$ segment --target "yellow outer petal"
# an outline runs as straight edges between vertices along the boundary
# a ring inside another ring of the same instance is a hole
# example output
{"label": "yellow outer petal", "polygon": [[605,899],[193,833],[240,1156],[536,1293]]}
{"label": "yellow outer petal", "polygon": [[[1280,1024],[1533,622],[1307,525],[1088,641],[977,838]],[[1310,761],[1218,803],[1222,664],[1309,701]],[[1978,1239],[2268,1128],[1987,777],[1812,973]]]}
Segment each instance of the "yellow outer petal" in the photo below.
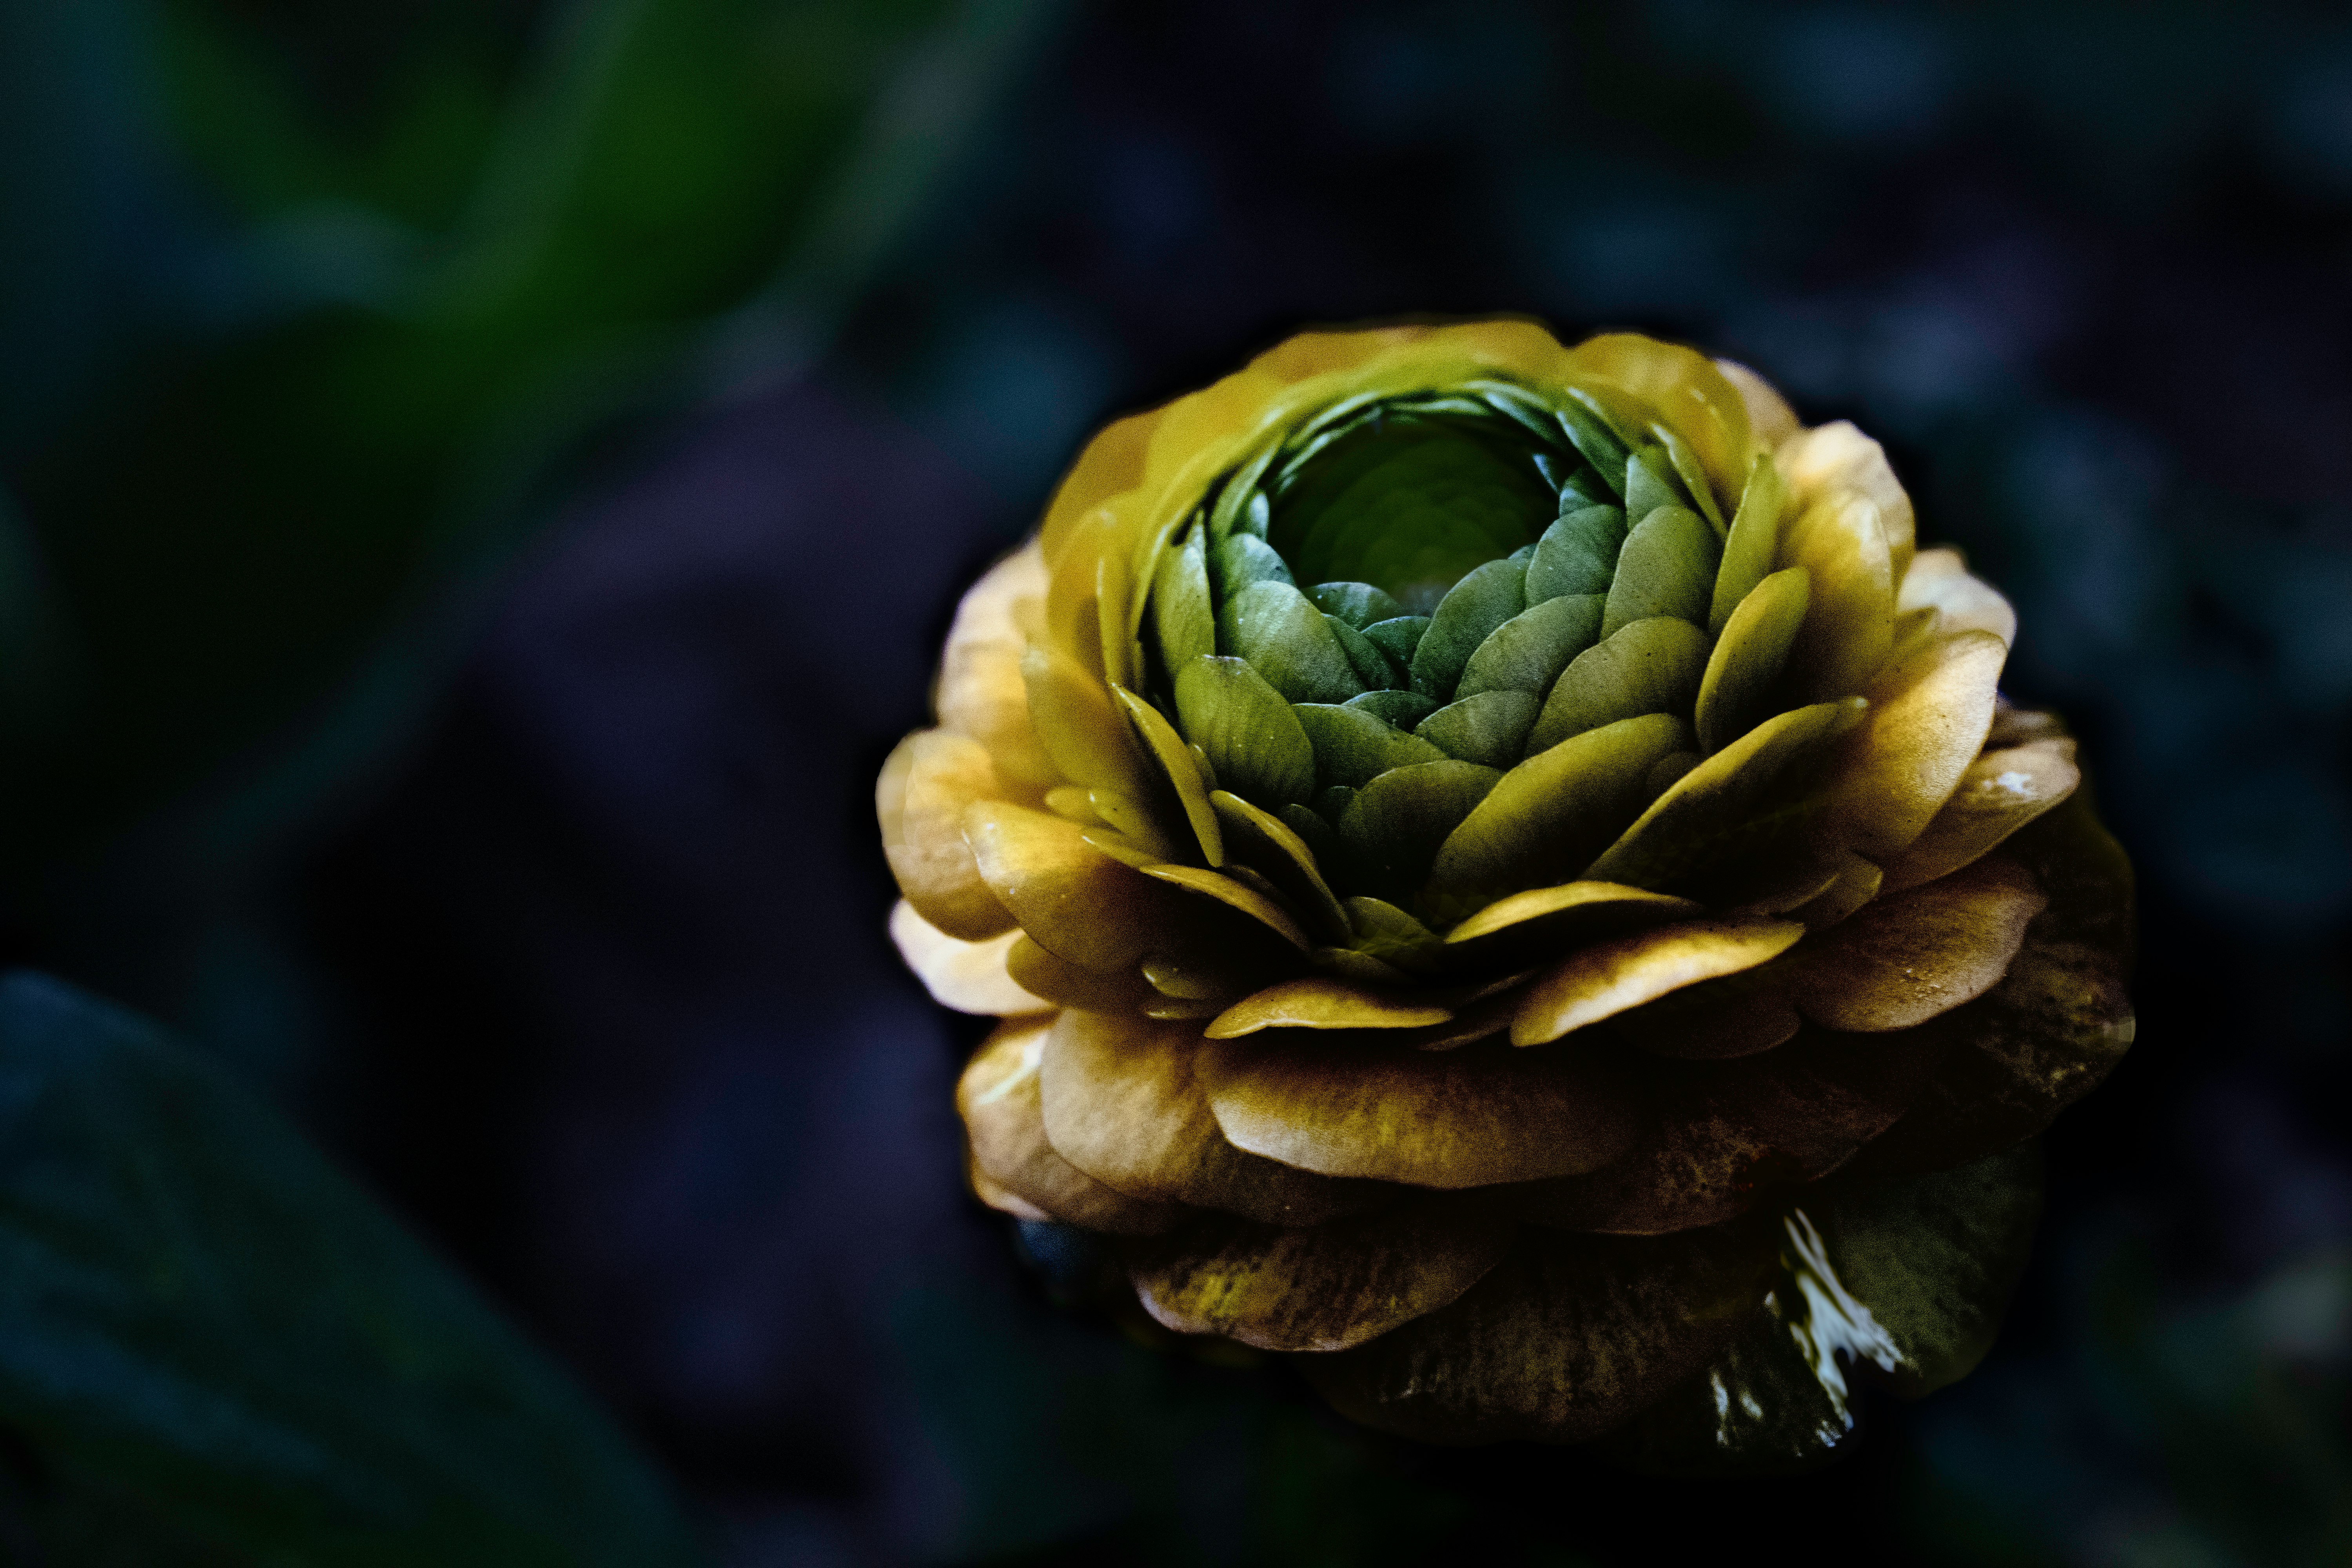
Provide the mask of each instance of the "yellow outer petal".
{"label": "yellow outer petal", "polygon": [[1632,1143],[1638,1120],[1629,1093],[1607,1065],[1560,1053],[1526,1053],[1477,1046],[1443,1052],[1371,1047],[1335,1052],[1322,1040],[1292,1037],[1212,1042],[1202,1049],[1201,1072],[1218,1123],[1234,1145],[1307,1170],[1450,1189],[1578,1173],[1606,1163]]}
{"label": "yellow outer petal", "polygon": [[1800,512],[1819,502],[1835,503],[1846,497],[1859,495],[1873,502],[1889,551],[1893,579],[1901,582],[1914,556],[1916,519],[1909,497],[1895,476],[1879,443],[1863,434],[1848,421],[1839,421],[1803,431],[1781,445],[1775,457],[1790,484],[1796,510]]}
{"label": "yellow outer petal", "polygon": [[[960,1079],[956,1097],[976,1173],[1040,1214],[1023,1217],[1052,1217],[1113,1234],[1147,1235],[1167,1230],[1183,1216],[1179,1206],[1136,1199],[1095,1181],[1058,1155],[1045,1139],[1039,1087],[1039,1063],[1051,1016],[1002,1024],[982,1044]],[[993,1206],[1013,1210],[975,1180],[975,1190]]]}
{"label": "yellow outer petal", "polygon": [[1778,447],[1801,431],[1800,422],[1786,400],[1757,372],[1739,363],[1719,358],[1715,364],[1740,396],[1754,439],[1769,449]]}
{"label": "yellow outer petal", "polygon": [[1793,499],[1786,510],[1774,567],[1803,566],[1809,573],[1810,605],[1790,652],[1788,667],[1806,701],[1829,700],[1859,693],[1885,660],[1893,643],[1895,577],[1892,557],[1876,504],[1860,492],[1842,491],[1811,500]]}
{"label": "yellow outer petal", "polygon": [[1789,992],[1801,1013],[1832,1028],[1861,1033],[1907,1029],[1981,995],[2000,982],[2024,941],[2028,924],[2048,901],[2028,872],[2007,857],[1993,857],[1952,876],[1875,902],[1807,949],[1793,967]]}
{"label": "yellow outer petal", "polygon": [[1039,790],[1059,780],[1032,726],[1021,666],[1030,637],[1042,628],[1047,574],[1042,552],[1034,541],[986,573],[961,600],[942,657],[936,707],[941,727],[978,741],[987,749],[1002,779]]}
{"label": "yellow outer petal", "polygon": [[1195,1075],[1200,1042],[1197,1025],[1070,1011],[1061,1014],[1045,1041],[1039,1067],[1044,1123],[1049,1142],[1068,1162],[1102,1183],[1134,1196],[1213,1207],[1276,1226],[1312,1226],[1377,1201],[1378,1189],[1336,1181],[1242,1152],[1221,1132]]}
{"label": "yellow outer petal", "polygon": [[1145,454],[1166,409],[1162,408],[1122,417],[1097,433],[1081,451],[1050,502],[1041,527],[1038,542],[1045,562],[1055,561],[1071,532],[1083,518],[1113,498],[1133,489],[1143,480]]}
{"label": "yellow outer petal", "polygon": [[1968,769],[1953,794],[1916,840],[1885,864],[1885,891],[1891,893],[1943,877],[1975,861],[2033,819],[2070,797],[2082,778],[2063,742],[2044,742],[1984,752]]}
{"label": "yellow outer petal", "polygon": [[1382,991],[1326,977],[1315,976],[1285,981],[1260,991],[1226,1009],[1210,1024],[1204,1033],[1211,1040],[1236,1037],[1271,1027],[1300,1027],[1324,1030],[1351,1028],[1408,1028],[1444,1023],[1454,1015],[1451,1006],[1430,1005],[1430,993]]}
{"label": "yellow outer petal", "polygon": [[982,941],[1011,928],[1014,917],[988,888],[963,835],[963,812],[973,804],[996,800],[1002,789],[985,748],[971,738],[932,729],[908,736],[893,752],[877,782],[877,803],[887,858],[903,895],[935,928],[965,941]]}
{"label": "yellow outer petal", "polygon": [[1173,901],[1183,896],[1105,855],[1085,841],[1086,830],[1059,817],[999,801],[974,804],[965,817],[966,833],[982,879],[1033,940],[1069,963],[1106,973],[1129,968],[1160,944],[1175,913]]}
{"label": "yellow outer petal", "polygon": [[946,934],[925,920],[911,904],[902,900],[893,908],[888,930],[902,957],[935,1000],[950,1009],[975,1015],[1007,1016],[1050,1011],[1053,1005],[1024,989],[1006,971],[1007,953],[1023,934],[1016,927],[982,942],[965,942]]}
{"label": "yellow outer petal", "polygon": [[1512,1024],[1512,1043],[1521,1047],[1545,1043],[1691,984],[1750,969],[1780,955],[1805,935],[1806,927],[1791,921],[1705,921],[1666,926],[1573,953],[1529,986]]}
{"label": "yellow outer petal", "polygon": [[1972,630],[1924,642],[1880,674],[1868,689],[1870,707],[1835,763],[1824,828],[1829,839],[1874,859],[1889,858],[1916,840],[1949,799],[1984,743],[1990,724],[2007,645],[1990,632]]}
{"label": "yellow outer petal", "polygon": [[2016,612],[2000,594],[1968,572],[1961,552],[1949,547],[1918,552],[1901,579],[1897,600],[1898,614],[1929,607],[1937,611],[1938,629],[1948,634],[1973,628],[1989,631],[2009,645],[2015,641]]}
{"label": "yellow outer petal", "polygon": [[1719,500],[1727,506],[1736,502],[1745,483],[1754,445],[1745,401],[1736,385],[1725,377],[1715,363],[1692,349],[1633,333],[1605,333],[1583,341],[1565,355],[1570,376],[1601,376],[1641,398],[1698,453]]}

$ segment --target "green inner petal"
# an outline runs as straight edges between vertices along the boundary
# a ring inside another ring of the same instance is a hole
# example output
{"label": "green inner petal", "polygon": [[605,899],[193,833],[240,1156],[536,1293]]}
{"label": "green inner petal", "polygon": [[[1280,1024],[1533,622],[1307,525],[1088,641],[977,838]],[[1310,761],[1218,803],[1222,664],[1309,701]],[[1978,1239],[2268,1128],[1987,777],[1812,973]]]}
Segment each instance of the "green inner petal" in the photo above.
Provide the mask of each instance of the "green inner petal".
{"label": "green inner petal", "polygon": [[1539,705],[1571,659],[1596,642],[1602,620],[1604,598],[1597,594],[1572,594],[1529,604],[1530,607],[1496,628],[1474,652],[1466,663],[1455,691],[1457,700],[1498,689],[1532,693]]}
{"label": "green inner petal", "polygon": [[1401,730],[1410,731],[1440,706],[1434,700],[1411,690],[1391,689],[1367,692],[1348,701],[1344,706],[1367,711]]}
{"label": "green inner petal", "polygon": [[1326,582],[1318,584],[1308,590],[1309,596],[1318,608],[1343,620],[1359,631],[1375,622],[1403,615],[1403,607],[1389,595],[1370,584],[1358,582]]}
{"label": "green inner petal", "polygon": [[1217,545],[1212,559],[1219,599],[1229,599],[1254,583],[1267,580],[1296,586],[1291,570],[1282,557],[1262,539],[1244,532],[1230,536]]}
{"label": "green inner petal", "polygon": [[1403,684],[1400,664],[1392,663],[1383,650],[1346,620],[1326,612],[1325,618],[1327,626],[1339,644],[1359,680],[1369,689],[1386,689]]}
{"label": "green inner petal", "polygon": [[1543,751],[1576,734],[1646,713],[1689,714],[1707,664],[1706,635],[1678,617],[1660,616],[1633,622],[1572,659],[1554,685],[1528,743],[1533,751]]}
{"label": "green inner petal", "polygon": [[1418,645],[1412,662],[1412,689],[1442,700],[1451,698],[1470,657],[1487,637],[1525,608],[1523,586],[1526,566],[1507,560],[1492,560],[1467,574],[1444,595]]}
{"label": "green inner petal", "polygon": [[1448,759],[1395,769],[1375,777],[1349,801],[1335,825],[1353,883],[1400,904],[1412,902],[1439,848],[1504,776],[1496,769]]}
{"label": "green inner petal", "polygon": [[1431,623],[1428,616],[1408,616],[1375,622],[1364,628],[1365,637],[1390,656],[1401,668],[1409,668],[1419,644]]}
{"label": "green inner petal", "polygon": [[1248,660],[1284,698],[1295,702],[1341,702],[1365,689],[1328,617],[1287,583],[1263,580],[1251,583],[1225,603],[1219,616],[1220,643],[1224,650]]}
{"label": "green inner petal", "polygon": [[1714,532],[1697,514],[1680,505],[1664,505],[1640,515],[1619,554],[1615,576],[1609,587],[1601,636],[1605,637],[1632,621],[1656,616],[1674,616],[1700,627],[1706,626],[1721,552]]}
{"label": "green inner petal", "polygon": [[1606,595],[1615,573],[1619,554],[1626,536],[1625,512],[1612,505],[1580,507],[1566,510],[1542,535],[1528,569],[1525,591],[1530,605],[1565,595]]}
{"label": "green inner petal", "polygon": [[1175,672],[1174,693],[1181,729],[1187,741],[1202,749],[1221,785],[1251,801],[1274,804],[1304,802],[1315,786],[1315,761],[1311,744],[1289,704],[1245,660],[1202,655],[1191,659]]}
{"label": "green inner petal", "polygon": [[1293,710],[1315,750],[1318,778],[1324,784],[1361,787],[1376,776],[1393,768],[1442,760],[1448,754],[1431,740],[1418,738],[1397,728],[1368,710],[1356,707],[1300,702]]}
{"label": "green inner petal", "polygon": [[1482,692],[1442,708],[1423,721],[1415,735],[1456,759],[1506,770],[1517,763],[1540,706],[1538,698],[1527,690],[1499,689]]}
{"label": "green inner petal", "polygon": [[1152,599],[1152,617],[1163,669],[1172,671],[1194,657],[1215,653],[1214,618],[1201,528],[1197,523],[1186,531],[1180,544],[1162,554],[1155,578]]}

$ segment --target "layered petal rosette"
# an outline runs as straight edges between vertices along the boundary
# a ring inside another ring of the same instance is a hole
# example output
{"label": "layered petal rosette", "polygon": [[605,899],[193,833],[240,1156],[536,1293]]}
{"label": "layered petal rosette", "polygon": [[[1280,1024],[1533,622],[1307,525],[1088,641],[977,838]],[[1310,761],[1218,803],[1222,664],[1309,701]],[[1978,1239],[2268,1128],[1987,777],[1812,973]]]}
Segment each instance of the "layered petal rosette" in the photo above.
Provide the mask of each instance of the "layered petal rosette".
{"label": "layered petal rosette", "polygon": [[1597,1440],[1632,1464],[1673,1469],[1801,1464],[1845,1434],[1857,1371],[1919,1394],[1961,1376],[1986,1350],[2039,1207],[2033,1137],[2110,1068],[2129,1042],[2130,869],[2090,811],[2063,730],[1997,694],[2015,617],[1951,551],[1916,548],[1912,506],[1876,444],[1845,423],[1807,429],[1752,372],[1633,334],[1564,347],[1531,322],[1492,321],[1299,335],[1209,388],[1109,426],[1081,453],[1034,539],[969,592],[949,636],[932,727],[898,746],[877,787],[901,951],[941,1003],[1002,1018],[959,1089],[974,1191],[996,1209],[1107,1237],[1139,1305],[1167,1328],[1288,1353],[1335,1406],[1369,1425],[1433,1441]]}

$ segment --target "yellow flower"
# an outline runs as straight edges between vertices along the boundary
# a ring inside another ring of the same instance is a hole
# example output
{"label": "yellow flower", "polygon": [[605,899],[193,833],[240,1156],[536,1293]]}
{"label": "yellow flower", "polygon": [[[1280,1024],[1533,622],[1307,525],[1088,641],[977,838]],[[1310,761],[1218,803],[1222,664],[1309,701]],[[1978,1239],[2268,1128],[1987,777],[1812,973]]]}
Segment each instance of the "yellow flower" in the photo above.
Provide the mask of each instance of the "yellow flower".
{"label": "yellow flower", "polygon": [[1168,1328],[1290,1353],[1337,1407],[1370,1425],[1436,1441],[1601,1439],[1629,1462],[1668,1469],[1801,1463],[1852,1426],[1846,1375],[1861,1366],[1914,1394],[1961,1376],[1987,1348],[2039,1205],[2032,1140],[2128,1045],[2129,868],[2080,794],[2072,740],[1996,693],[2015,616],[1951,550],[1917,550],[1911,503],[1876,444],[1843,422],[1808,429],[1752,372],[1633,334],[1563,347],[1538,325],[1511,320],[1301,334],[1211,387],[1108,426],[1080,454],[1033,540],[971,588],[949,634],[933,727],[906,739],[877,786],[901,952],[941,1003],[1003,1017],[960,1085],[973,1189],[994,1208],[1113,1237],[1138,1300]]}

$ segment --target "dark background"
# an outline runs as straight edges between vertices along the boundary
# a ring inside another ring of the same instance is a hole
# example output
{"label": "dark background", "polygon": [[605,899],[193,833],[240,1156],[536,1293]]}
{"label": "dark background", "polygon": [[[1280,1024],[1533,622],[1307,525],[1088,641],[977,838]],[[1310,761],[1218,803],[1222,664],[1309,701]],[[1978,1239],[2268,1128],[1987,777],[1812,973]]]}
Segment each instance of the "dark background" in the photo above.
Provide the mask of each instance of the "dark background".
{"label": "dark background", "polygon": [[[1491,1561],[1609,1565],[1804,1552],[1934,1564],[2329,1564],[2352,1557],[2352,1141],[2344,1118],[2352,875],[2352,25],[2321,5],[1294,4],[888,0],[10,0],[0,7],[0,846],[5,952],[160,1016],[278,1100],[614,1409],[675,1480],[723,1563]],[[929,667],[960,586],[1021,535],[1091,427],[1205,382],[1299,327],[1409,312],[1532,312],[1565,336],[1630,325],[1746,360],[1814,421],[1851,416],[1886,443],[1931,542],[1958,543],[2021,613],[2008,692],[2064,711],[2142,879],[2141,1039],[2108,1086],[2057,1124],[2044,1237],[2000,1345],[1971,1380],[1917,1406],[1873,1405],[1852,1458],[1791,1482],[1664,1486],[1542,1449],[1428,1453],[1342,1428],[1282,1372],[1164,1355],[1058,1307],[961,1184],[950,1085],[976,1027],[935,1010],[889,952],[869,784],[887,746],[922,719]]]}

